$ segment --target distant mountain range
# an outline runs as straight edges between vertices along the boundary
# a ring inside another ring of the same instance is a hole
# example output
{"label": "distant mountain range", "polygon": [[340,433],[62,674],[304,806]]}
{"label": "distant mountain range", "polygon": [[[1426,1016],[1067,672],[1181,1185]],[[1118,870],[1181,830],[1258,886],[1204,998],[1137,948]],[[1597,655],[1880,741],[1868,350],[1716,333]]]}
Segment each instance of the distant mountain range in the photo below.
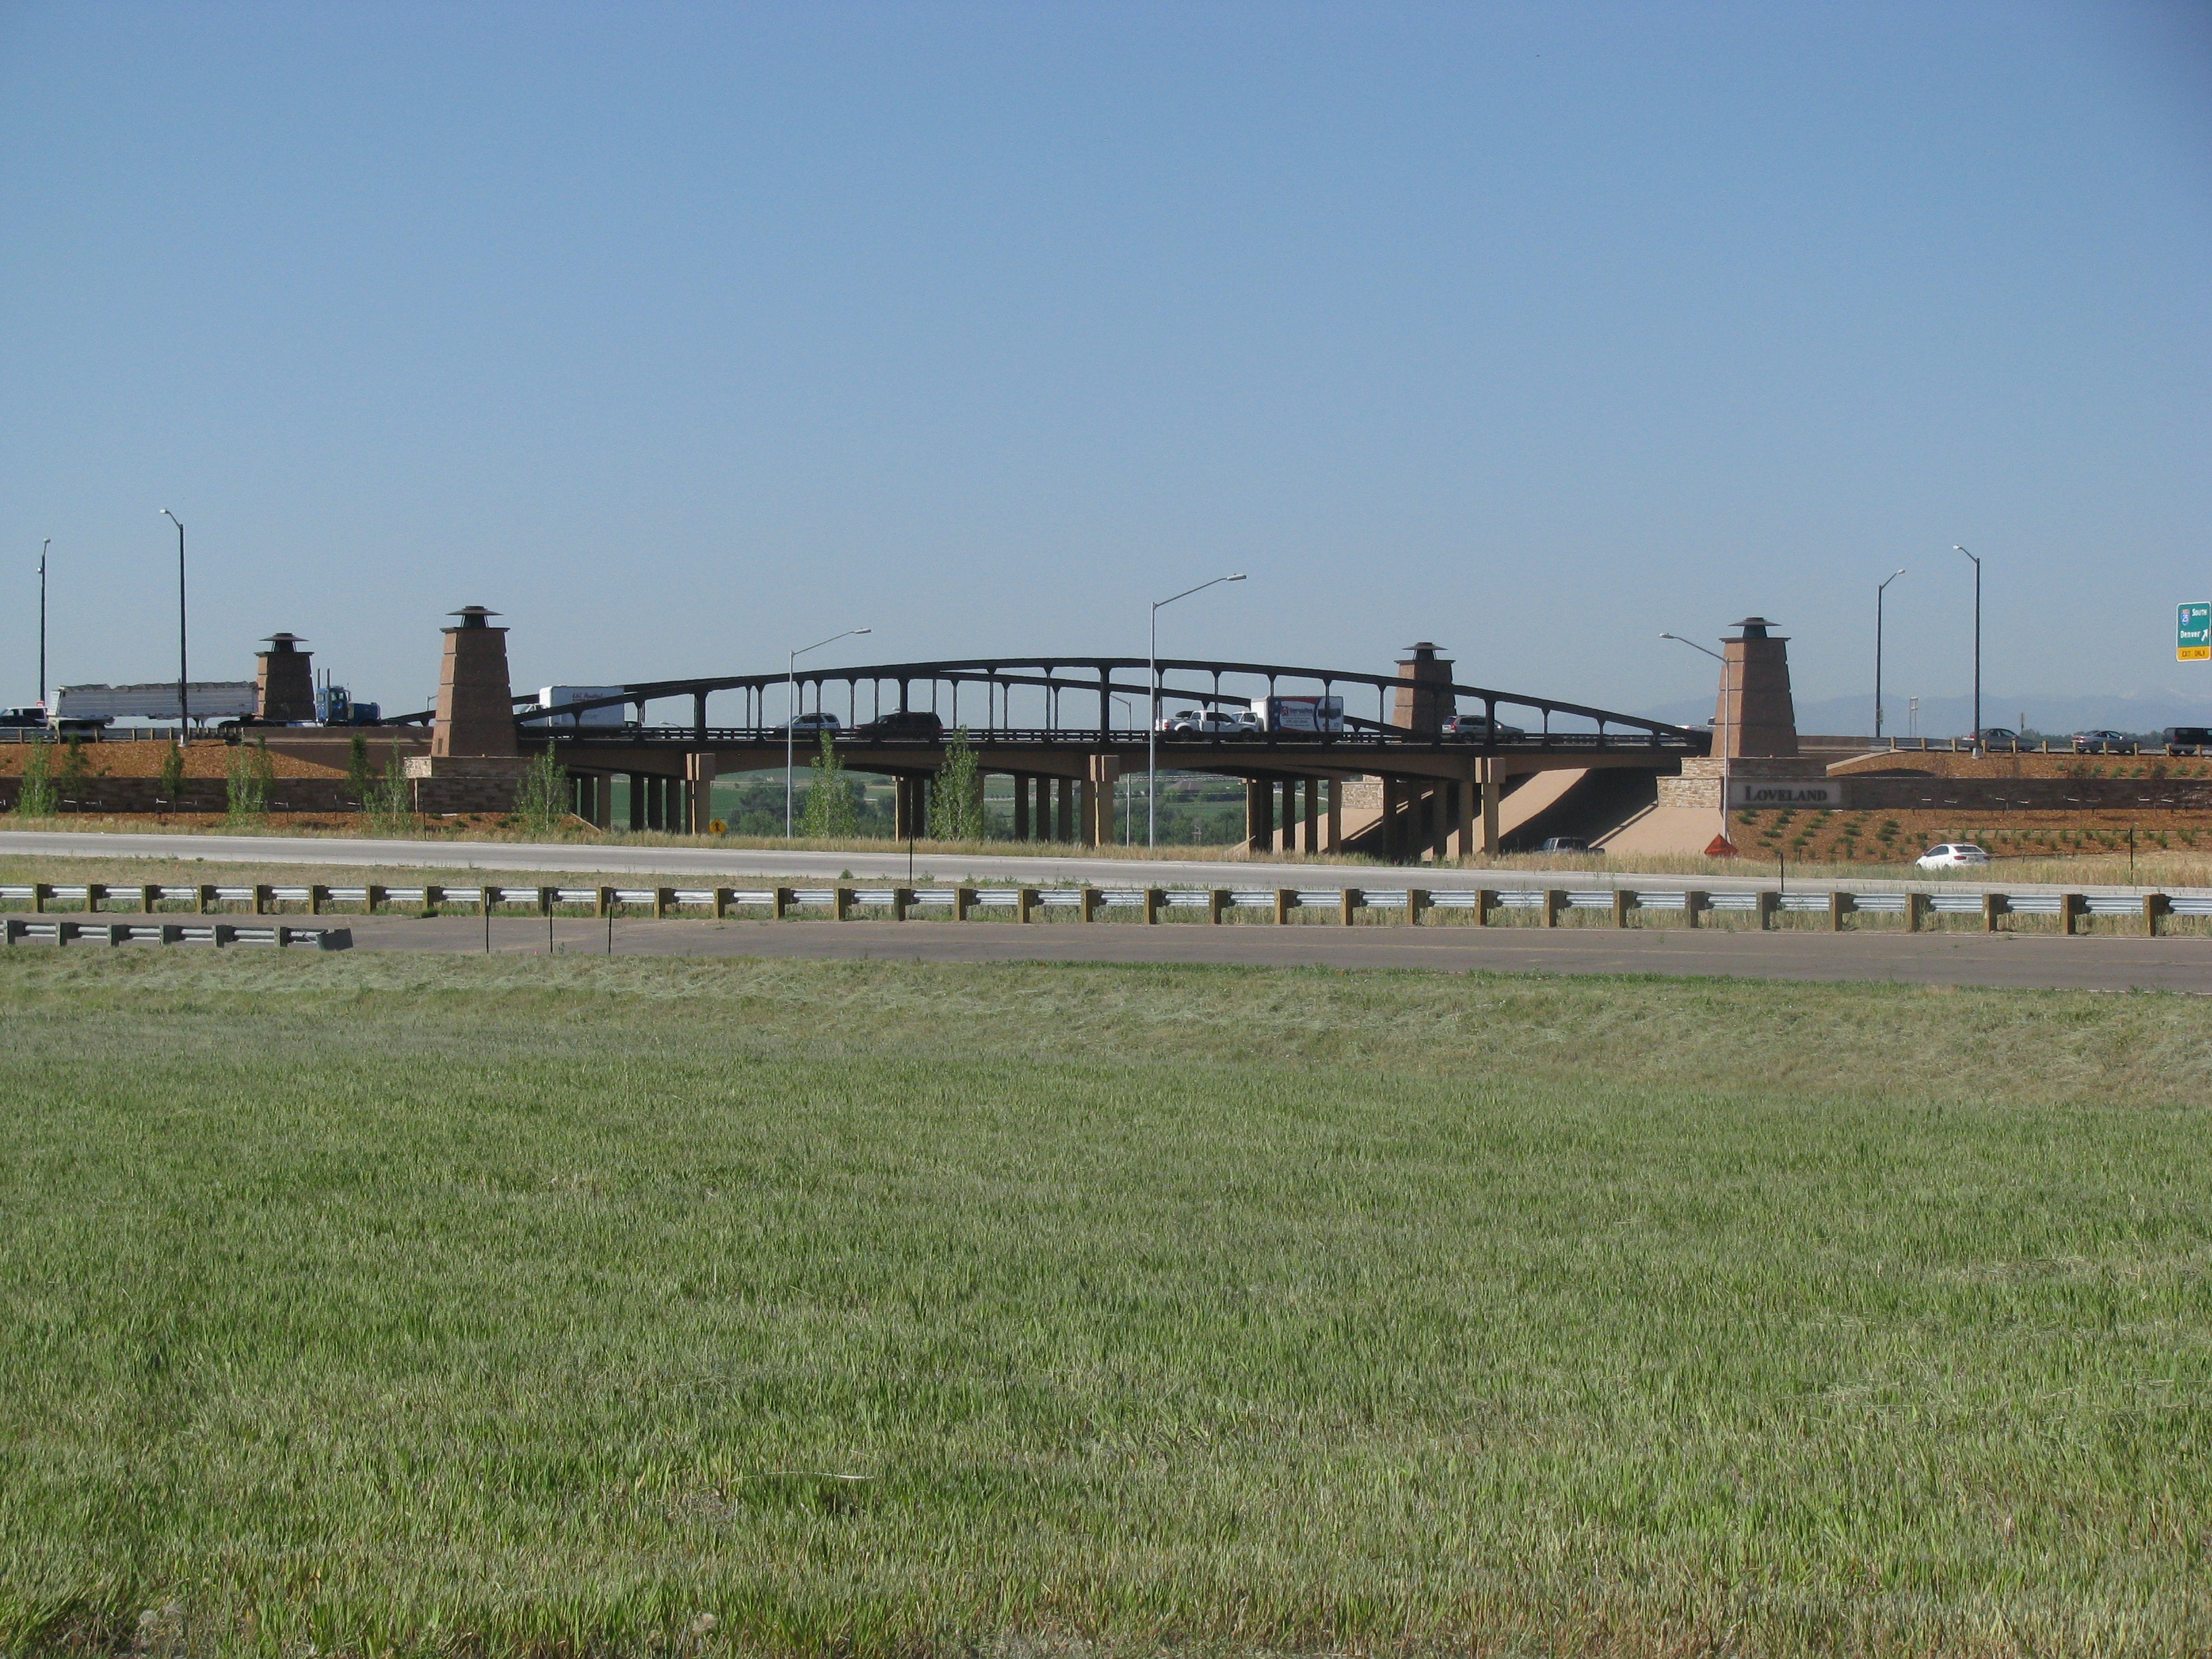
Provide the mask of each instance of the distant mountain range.
{"label": "distant mountain range", "polygon": [[[2109,728],[2133,733],[2154,732],[2172,725],[2212,726],[2212,683],[2201,697],[2159,691],[2126,694],[2058,696],[1984,692],[1983,719],[1989,726],[2021,727],[2039,733],[2061,735],[2084,729]],[[1885,698],[1885,735],[1945,737],[1966,734],[1972,726],[1972,706],[1970,696],[1922,697],[1916,723],[1905,696]],[[1870,697],[1799,698],[1795,705],[1801,733],[1867,735],[1873,726]],[[1712,698],[1670,703],[1645,710],[1652,717],[1682,725],[1699,725],[1713,718]]]}

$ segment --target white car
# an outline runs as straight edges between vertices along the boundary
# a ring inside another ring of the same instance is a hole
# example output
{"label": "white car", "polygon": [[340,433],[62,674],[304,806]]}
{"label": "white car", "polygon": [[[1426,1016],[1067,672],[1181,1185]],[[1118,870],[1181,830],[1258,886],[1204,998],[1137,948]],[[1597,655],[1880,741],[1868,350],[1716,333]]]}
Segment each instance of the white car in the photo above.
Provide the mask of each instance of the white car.
{"label": "white car", "polygon": [[1163,717],[1157,728],[1160,732],[1220,736],[1234,734],[1238,729],[1236,716],[1209,708],[1206,710],[1183,709]]}
{"label": "white car", "polygon": [[1918,867],[1929,870],[1947,869],[1989,865],[1991,857],[1984,848],[1971,843],[1944,843],[1931,848],[1917,860]]}

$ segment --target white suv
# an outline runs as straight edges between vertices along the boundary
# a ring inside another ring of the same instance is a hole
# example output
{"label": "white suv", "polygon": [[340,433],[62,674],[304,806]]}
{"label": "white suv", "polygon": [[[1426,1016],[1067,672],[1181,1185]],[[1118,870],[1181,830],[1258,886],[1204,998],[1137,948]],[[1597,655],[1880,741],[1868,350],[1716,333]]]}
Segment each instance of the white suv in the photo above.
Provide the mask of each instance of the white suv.
{"label": "white suv", "polygon": [[1931,848],[1917,860],[1918,867],[1929,870],[1956,868],[1972,866],[1985,866],[1990,862],[1990,856],[1985,849],[1972,843],[1945,843]]}

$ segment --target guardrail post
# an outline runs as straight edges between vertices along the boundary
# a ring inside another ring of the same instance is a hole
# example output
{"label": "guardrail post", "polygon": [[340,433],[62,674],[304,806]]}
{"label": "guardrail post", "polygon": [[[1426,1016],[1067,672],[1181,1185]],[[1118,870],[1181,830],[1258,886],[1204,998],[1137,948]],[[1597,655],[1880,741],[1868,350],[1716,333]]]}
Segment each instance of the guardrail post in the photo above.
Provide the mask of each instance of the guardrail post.
{"label": "guardrail post", "polygon": [[1290,910],[1297,904],[1295,890],[1278,888],[1273,891],[1273,921],[1276,926],[1286,925]]}
{"label": "guardrail post", "polygon": [[556,905],[558,890],[555,887],[541,885],[538,890],[539,915],[550,917],[554,914]]}
{"label": "guardrail post", "polygon": [[1036,889],[1024,886],[1017,888],[1017,921],[1025,925],[1032,921],[1034,912],[1037,906],[1038,892]]}
{"label": "guardrail post", "polygon": [[1684,893],[1684,914],[1686,927],[1694,930],[1701,926],[1700,916],[1711,909],[1711,894],[1704,890],[1689,890]]}
{"label": "guardrail post", "polygon": [[734,889],[718,886],[712,890],[712,912],[714,919],[718,921],[726,920],[734,898]]}
{"label": "guardrail post", "polygon": [[1355,921],[1355,913],[1361,906],[1364,896],[1360,889],[1346,886],[1340,890],[1340,924],[1348,927],[1353,926]]}
{"label": "guardrail post", "polygon": [[1775,890],[1761,890],[1757,896],[1757,918],[1759,928],[1763,931],[1771,929],[1780,908],[1780,893]]}
{"label": "guardrail post", "polygon": [[840,885],[833,888],[833,920],[841,922],[849,921],[854,889]]}
{"label": "guardrail post", "polygon": [[100,911],[106,896],[107,890],[105,884],[94,883],[87,883],[86,910],[88,915]]}
{"label": "guardrail post", "polygon": [[2159,922],[2161,916],[2170,912],[2171,902],[2165,893],[2150,893],[2144,896],[2142,901],[2142,924],[2145,936],[2154,938],[2159,936]]}
{"label": "guardrail post", "polygon": [[[426,884],[423,889],[421,915],[426,917],[434,916],[439,914],[444,903],[445,893],[442,885]],[[378,897],[384,896],[382,890],[371,890]]]}
{"label": "guardrail post", "polygon": [[217,902],[215,885],[211,884],[202,884],[198,885],[196,895],[197,911],[200,914],[210,913]]}
{"label": "guardrail post", "polygon": [[1086,884],[1079,890],[1080,916],[1083,922],[1091,923],[1097,921],[1099,916],[1103,895],[1097,888]]}
{"label": "guardrail post", "polygon": [[1208,922],[1213,924],[1221,923],[1224,911],[1229,906],[1230,896],[1228,890],[1215,888],[1208,890]]}
{"label": "guardrail post", "polygon": [[1923,932],[1929,915],[1929,895],[1914,892],[1907,894],[1906,919],[1907,932],[1917,933]]}
{"label": "guardrail post", "polygon": [[139,889],[140,899],[139,908],[142,914],[152,914],[160,900],[161,888],[155,884],[143,884]]}
{"label": "guardrail post", "polygon": [[264,884],[255,884],[252,889],[252,915],[263,915],[270,913],[269,908],[273,901],[270,886]]}
{"label": "guardrail post", "polygon": [[327,902],[328,890],[327,886],[319,884],[310,884],[308,890],[308,913],[312,915],[319,915],[322,914],[324,905]]}
{"label": "guardrail post", "polygon": [[673,888],[657,887],[653,890],[653,918],[657,921],[666,919],[669,908],[675,902]]}
{"label": "guardrail post", "polygon": [[1842,890],[1835,890],[1829,894],[1828,912],[1829,932],[1835,933],[1844,931],[1845,915],[1854,907],[1851,896]]}
{"label": "guardrail post", "polygon": [[218,921],[211,929],[212,942],[218,948],[232,945],[235,943],[236,929],[234,925]]}
{"label": "guardrail post", "polygon": [[788,920],[793,902],[793,889],[777,885],[771,890],[771,907],[773,919],[779,921]]}
{"label": "guardrail post", "polygon": [[1612,926],[1616,929],[1626,928],[1632,895],[1630,890],[1615,887],[1612,896],[1611,913]]}
{"label": "guardrail post", "polygon": [[1547,889],[1544,890],[1542,911],[1542,926],[1548,928],[1559,927],[1560,915],[1566,909],[1566,895],[1565,890]]}
{"label": "guardrail post", "polygon": [[1425,890],[1408,887],[1406,896],[1406,921],[1408,926],[1420,926],[1423,910],[1427,907],[1428,895]]}
{"label": "guardrail post", "polygon": [[956,886],[954,892],[954,919],[958,921],[968,921],[976,897],[976,890],[968,886]]}
{"label": "guardrail post", "polygon": [[1984,932],[1994,933],[2000,931],[2000,920],[2008,911],[2006,895],[1996,892],[1984,892],[1982,897],[1982,921]]}
{"label": "guardrail post", "polygon": [[908,918],[908,909],[913,902],[914,890],[905,887],[894,887],[891,890],[891,918],[896,921],[905,921]]}
{"label": "guardrail post", "polygon": [[1160,912],[1165,902],[1165,890],[1156,887],[1148,887],[1144,891],[1143,915],[1146,925],[1155,925],[1159,922]]}
{"label": "guardrail post", "polygon": [[2072,937],[2075,934],[2077,920],[2086,912],[2086,902],[2082,894],[2072,892],[2060,894],[2059,925],[2062,935]]}
{"label": "guardrail post", "polygon": [[46,901],[51,897],[52,890],[51,883],[33,882],[32,885],[32,908],[34,914],[45,914],[46,908]]}
{"label": "guardrail post", "polygon": [[1486,927],[1490,925],[1492,909],[1496,906],[1498,896],[1494,890],[1479,888],[1474,890],[1473,908],[1474,926]]}
{"label": "guardrail post", "polygon": [[613,913],[615,908],[614,888],[603,885],[594,889],[594,916],[599,918],[605,918]]}

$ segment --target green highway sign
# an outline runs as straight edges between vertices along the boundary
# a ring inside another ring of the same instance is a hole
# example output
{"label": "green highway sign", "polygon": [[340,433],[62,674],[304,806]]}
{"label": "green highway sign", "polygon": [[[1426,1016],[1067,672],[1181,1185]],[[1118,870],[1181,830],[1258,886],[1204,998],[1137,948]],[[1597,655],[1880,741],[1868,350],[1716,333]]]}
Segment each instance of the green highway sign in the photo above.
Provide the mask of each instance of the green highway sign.
{"label": "green highway sign", "polygon": [[2177,623],[2177,659],[2182,661],[2212,661],[2212,602],[2190,602],[2179,605]]}

